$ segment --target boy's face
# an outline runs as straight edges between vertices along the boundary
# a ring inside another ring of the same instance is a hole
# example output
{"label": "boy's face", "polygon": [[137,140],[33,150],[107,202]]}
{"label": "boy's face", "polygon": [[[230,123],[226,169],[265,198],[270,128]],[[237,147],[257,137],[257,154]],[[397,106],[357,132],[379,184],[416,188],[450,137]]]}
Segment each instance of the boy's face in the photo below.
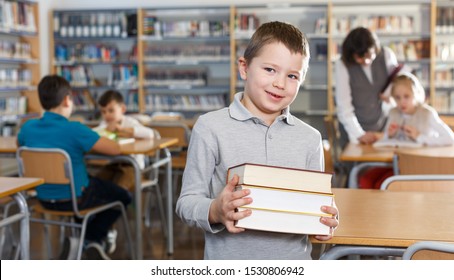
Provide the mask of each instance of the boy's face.
{"label": "boy's face", "polygon": [[105,107],[101,107],[101,113],[103,118],[105,122],[110,123],[119,123],[122,121],[126,108],[124,104],[119,103],[114,100],[110,101]]}
{"label": "boy's face", "polygon": [[397,106],[400,111],[406,114],[413,114],[416,109],[416,103],[417,103],[414,97],[412,89],[411,84],[406,82],[400,82],[398,83],[393,86],[392,96],[395,100]]}
{"label": "boy's face", "polygon": [[293,102],[296,97],[304,77],[303,66],[303,55],[300,53],[291,53],[284,44],[275,42],[265,45],[256,57],[247,63],[244,58],[240,58],[238,63],[240,75],[245,82],[244,94],[242,102],[244,105],[252,114],[265,120],[273,120],[280,115],[283,109],[287,107]]}

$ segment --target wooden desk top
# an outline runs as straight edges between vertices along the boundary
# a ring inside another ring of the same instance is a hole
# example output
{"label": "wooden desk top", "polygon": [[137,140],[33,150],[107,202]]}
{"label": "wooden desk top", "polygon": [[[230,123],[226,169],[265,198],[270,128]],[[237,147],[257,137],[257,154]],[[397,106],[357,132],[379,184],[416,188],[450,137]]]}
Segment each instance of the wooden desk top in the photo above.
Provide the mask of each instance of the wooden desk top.
{"label": "wooden desk top", "polygon": [[18,192],[30,189],[44,183],[44,180],[41,178],[28,178],[8,177],[0,177],[0,197],[4,197],[12,195]]}
{"label": "wooden desk top", "polygon": [[371,246],[406,247],[418,241],[426,240],[454,242],[454,224],[449,217],[450,213],[454,213],[454,194],[441,193],[403,192],[354,189],[340,189],[334,188],[335,199],[340,215],[340,223],[331,240],[323,243],[311,237],[312,243],[322,243]]}
{"label": "wooden desk top", "polygon": [[[123,154],[144,154],[153,152],[159,149],[162,149],[178,143],[178,138],[162,138],[160,139],[155,139],[151,140],[145,139],[138,139],[131,143],[120,145],[122,155]],[[15,153],[17,149],[16,137],[0,137],[0,153]]]}
{"label": "wooden desk top", "polygon": [[0,137],[0,153],[15,153],[17,149],[16,138],[17,137],[13,136],[11,137]]}
{"label": "wooden desk top", "polygon": [[157,150],[169,147],[178,143],[178,138],[162,138],[160,139],[136,139],[134,142],[120,145],[121,153],[126,155],[131,154],[144,154],[151,153]]}
{"label": "wooden desk top", "polygon": [[371,162],[392,162],[393,158],[394,152],[398,150],[405,150],[405,152],[412,153],[429,156],[440,157],[454,157],[454,146],[442,147],[431,147],[411,148],[407,148],[385,147],[376,148],[371,145],[355,144],[349,143],[346,147],[342,152],[339,159],[342,161]]}

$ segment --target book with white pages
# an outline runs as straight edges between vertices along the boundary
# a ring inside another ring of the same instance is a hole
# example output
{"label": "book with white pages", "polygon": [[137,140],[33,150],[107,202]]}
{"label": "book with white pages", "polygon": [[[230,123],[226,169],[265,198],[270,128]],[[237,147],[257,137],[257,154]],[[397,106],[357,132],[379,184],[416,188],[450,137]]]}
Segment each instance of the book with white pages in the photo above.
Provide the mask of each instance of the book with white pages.
{"label": "book with white pages", "polygon": [[417,142],[405,140],[391,139],[382,139],[378,141],[374,143],[373,142],[373,147],[379,148],[382,147],[394,147],[413,148],[418,148],[423,147],[423,144]]}
{"label": "book with white pages", "polygon": [[320,223],[320,217],[328,217],[332,216],[321,211],[321,206],[333,206],[333,194],[309,192],[278,188],[246,185],[242,185],[238,185],[236,189],[246,189],[250,190],[250,196],[252,199],[252,203],[238,208],[239,212],[246,209],[252,210],[252,214],[245,218],[236,221],[235,226],[250,229],[287,233],[304,234],[320,234],[322,235],[329,234],[329,227]]}

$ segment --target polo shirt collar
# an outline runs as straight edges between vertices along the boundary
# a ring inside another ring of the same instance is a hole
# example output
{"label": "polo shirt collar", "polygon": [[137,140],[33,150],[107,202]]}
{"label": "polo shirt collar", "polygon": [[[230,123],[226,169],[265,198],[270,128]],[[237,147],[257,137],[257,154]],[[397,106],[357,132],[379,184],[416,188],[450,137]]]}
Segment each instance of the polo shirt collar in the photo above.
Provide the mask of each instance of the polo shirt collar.
{"label": "polo shirt collar", "polygon": [[[241,100],[243,96],[243,92],[239,92],[234,95],[234,99],[229,108],[230,117],[237,120],[242,121],[248,120],[251,119],[258,119],[258,118],[250,113],[244,106],[241,102]],[[283,121],[289,125],[295,125],[295,121],[293,116],[290,113],[289,107],[287,107],[283,110],[281,115],[277,117],[276,121]]]}

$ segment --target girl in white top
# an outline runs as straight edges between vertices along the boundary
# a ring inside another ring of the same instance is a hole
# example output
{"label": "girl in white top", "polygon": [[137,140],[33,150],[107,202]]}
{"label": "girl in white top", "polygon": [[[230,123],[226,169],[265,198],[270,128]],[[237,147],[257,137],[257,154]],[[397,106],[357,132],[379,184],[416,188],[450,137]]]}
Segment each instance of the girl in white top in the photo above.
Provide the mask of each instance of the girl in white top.
{"label": "girl in white top", "polygon": [[454,133],[439,117],[435,109],[425,103],[425,93],[424,89],[418,80],[413,74],[407,72],[400,74],[394,79],[391,94],[397,105],[397,106],[390,111],[385,129],[385,138],[392,138],[400,140],[405,140],[412,141],[429,146],[442,146],[454,144]]}

